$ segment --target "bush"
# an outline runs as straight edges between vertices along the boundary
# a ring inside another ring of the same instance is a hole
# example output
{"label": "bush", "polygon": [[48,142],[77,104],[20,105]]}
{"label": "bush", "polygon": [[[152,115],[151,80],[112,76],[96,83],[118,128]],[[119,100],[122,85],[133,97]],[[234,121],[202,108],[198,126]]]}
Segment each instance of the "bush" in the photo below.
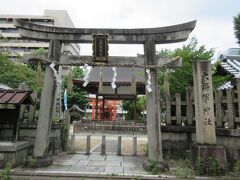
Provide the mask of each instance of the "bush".
{"label": "bush", "polygon": [[188,151],[185,151],[184,156],[184,160],[187,166],[190,167],[191,167],[191,162],[192,164],[191,160],[192,161],[191,155],[191,151],[190,150],[186,150]]}
{"label": "bush", "polygon": [[198,157],[194,166],[194,169],[197,175],[204,175],[204,162],[202,158]]}
{"label": "bush", "polygon": [[5,165],[4,169],[3,170],[0,174],[0,179],[3,180],[9,180],[10,170],[11,172],[12,164],[9,162],[8,161]]}
{"label": "bush", "polygon": [[157,166],[157,161],[153,160],[151,160],[150,172],[151,170],[152,174],[157,175],[160,173],[160,172]]}
{"label": "bush", "polygon": [[148,155],[148,144],[141,144],[141,148],[144,155]]}
{"label": "bush", "polygon": [[195,170],[197,175],[205,175],[214,176],[218,176],[222,175],[223,172],[221,166],[219,165],[219,161],[212,157],[208,157],[207,159],[199,158],[197,160],[194,167]]}
{"label": "bush", "polygon": [[234,168],[233,170],[235,171],[233,172],[240,173],[240,160],[239,160],[235,163]]}
{"label": "bush", "polygon": [[186,167],[184,168],[177,168],[175,174],[177,177],[185,178],[190,179],[192,179],[193,178],[195,174],[194,175],[194,170],[190,168]]}
{"label": "bush", "polygon": [[221,175],[221,169],[222,169],[220,165],[219,166],[219,161],[214,158],[210,157],[207,159],[206,172],[206,174],[212,176],[217,176]]}

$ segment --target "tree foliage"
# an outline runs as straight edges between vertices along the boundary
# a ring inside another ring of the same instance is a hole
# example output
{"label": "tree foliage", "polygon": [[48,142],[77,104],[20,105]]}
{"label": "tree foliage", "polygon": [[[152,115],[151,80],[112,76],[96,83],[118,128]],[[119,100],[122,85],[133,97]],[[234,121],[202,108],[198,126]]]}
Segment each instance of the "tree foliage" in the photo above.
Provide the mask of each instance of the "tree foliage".
{"label": "tree foliage", "polygon": [[223,70],[221,69],[223,69],[220,65],[220,61],[218,61],[212,65],[212,74],[213,88],[215,89],[219,87],[224,84],[224,83],[229,81],[231,80],[233,76],[227,72]]}
{"label": "tree foliage", "polygon": [[234,25],[235,35],[238,40],[238,44],[240,44],[240,14],[239,13],[236,17],[235,16],[233,21]]}
{"label": "tree foliage", "polygon": [[[142,114],[140,114],[146,110],[146,96],[139,96],[138,98],[137,96],[136,105],[136,117],[137,115],[136,119],[139,121],[142,121],[144,119]],[[134,112],[135,102],[131,100],[124,100],[123,103],[123,108],[126,112],[127,110],[126,120],[133,120],[134,118]]]}
{"label": "tree foliage", "polygon": [[38,87],[36,80],[37,74],[38,73],[29,68],[24,64],[21,63],[17,61],[10,61],[6,52],[1,52],[0,55],[0,83],[7,85],[10,87],[14,88],[18,88],[19,84],[24,83],[26,83],[32,91],[33,90],[37,90],[41,87]]}
{"label": "tree foliage", "polygon": [[[182,58],[182,66],[181,68],[171,69],[168,70],[169,82],[169,87],[171,94],[180,93],[184,93],[185,91],[185,87],[194,85],[193,84],[192,69],[192,65],[194,61],[201,60],[206,60],[210,61],[213,56],[214,52],[214,50],[213,49],[207,50],[205,46],[204,45],[199,47],[198,48],[198,43],[196,39],[194,37],[189,44],[185,45],[184,44],[182,48],[178,48],[172,51],[170,50],[161,50],[159,53],[160,55],[165,56],[172,58],[178,56]],[[164,78],[163,76],[163,72],[160,70],[158,73],[158,81],[160,85],[161,89],[163,89],[163,82]]]}
{"label": "tree foliage", "polygon": [[[80,87],[74,84],[73,86],[73,90],[72,92],[68,92],[67,96],[68,100],[68,108],[75,104],[79,106],[80,108],[84,109],[84,108],[88,102],[87,97],[87,92],[82,90]],[[79,67],[74,67],[72,71],[72,77],[77,79],[78,78],[82,78],[83,76],[83,72],[81,68]],[[69,79],[68,81],[68,76],[64,76],[62,83],[62,91],[63,93],[66,88],[67,90],[67,86]],[[62,100],[63,102],[63,99]]]}

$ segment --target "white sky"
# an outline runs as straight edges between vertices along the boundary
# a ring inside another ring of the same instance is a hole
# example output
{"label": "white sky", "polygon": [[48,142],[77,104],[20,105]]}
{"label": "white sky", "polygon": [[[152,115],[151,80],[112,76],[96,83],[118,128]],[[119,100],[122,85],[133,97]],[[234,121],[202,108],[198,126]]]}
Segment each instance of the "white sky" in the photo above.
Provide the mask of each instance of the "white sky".
{"label": "white sky", "polygon": [[[171,25],[197,20],[197,24],[195,30],[191,33],[190,37],[196,37],[200,45],[206,45],[207,48],[216,48],[216,55],[225,51],[229,48],[240,46],[236,42],[237,40],[234,35],[233,24],[233,17],[240,13],[240,0],[1,0],[0,7],[0,13],[3,14],[39,15],[43,14],[44,9],[63,10],[67,10],[76,27],[83,28],[137,28],[158,27]],[[134,46],[130,45],[110,45],[110,55],[125,55],[134,56],[138,53],[143,53],[143,49],[142,45],[138,45]],[[158,45],[157,50],[164,48],[174,49],[182,46],[183,43],[174,43],[176,44],[164,45]],[[91,45],[85,46],[81,46],[81,54],[91,54]],[[184,42],[188,43],[189,41]]]}

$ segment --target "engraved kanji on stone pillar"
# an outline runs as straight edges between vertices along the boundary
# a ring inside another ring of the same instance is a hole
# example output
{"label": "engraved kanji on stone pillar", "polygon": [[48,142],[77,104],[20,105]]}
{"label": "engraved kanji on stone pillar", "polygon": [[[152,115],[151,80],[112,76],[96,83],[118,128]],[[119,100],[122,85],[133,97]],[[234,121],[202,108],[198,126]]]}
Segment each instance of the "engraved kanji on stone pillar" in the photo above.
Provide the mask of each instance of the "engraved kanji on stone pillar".
{"label": "engraved kanji on stone pillar", "polygon": [[212,80],[211,63],[208,61],[195,61],[193,67],[194,89],[194,98],[195,110],[196,132],[196,139],[197,143],[202,144],[216,144],[216,140],[215,125],[214,114],[213,97]]}

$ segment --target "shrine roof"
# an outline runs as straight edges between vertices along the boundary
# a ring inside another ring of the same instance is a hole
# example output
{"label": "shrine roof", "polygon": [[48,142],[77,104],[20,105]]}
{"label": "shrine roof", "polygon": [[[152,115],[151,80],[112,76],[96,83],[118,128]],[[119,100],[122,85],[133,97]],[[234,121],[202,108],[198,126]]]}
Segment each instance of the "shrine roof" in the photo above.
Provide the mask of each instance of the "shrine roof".
{"label": "shrine roof", "polygon": [[[100,67],[94,67],[91,71],[89,75],[89,84],[85,87],[81,86],[84,82],[84,80],[82,79],[73,79],[73,83],[78,85],[84,90],[91,94],[98,94],[98,89],[100,78]],[[132,80],[132,68],[124,67],[117,67],[117,71],[116,84],[118,86],[131,86]],[[137,94],[145,94],[145,76],[144,69],[140,68],[135,68],[136,91]],[[111,86],[113,75],[113,71],[111,67],[103,67],[103,85],[106,86]],[[112,95],[108,94],[110,95],[103,95],[106,97],[108,96],[109,98],[118,99],[128,99],[135,98],[135,95],[128,94],[122,95]]]}
{"label": "shrine roof", "polygon": [[[116,83],[122,84],[120,83],[128,83],[132,82],[132,75],[133,71],[132,68],[124,67],[117,67],[116,70],[117,72]],[[107,83],[111,83],[112,81],[113,75],[113,71],[111,67],[103,67],[103,82]],[[99,77],[100,71],[100,67],[93,67],[89,75],[89,81],[92,82],[99,82],[100,80],[100,75]],[[136,82],[142,82],[144,85],[145,80],[145,76],[144,69],[142,68],[135,68],[135,76]]]}
{"label": "shrine roof", "polygon": [[[229,54],[225,55],[221,55],[220,58],[220,66],[227,72],[233,76],[233,79],[240,79],[240,55],[234,55]],[[229,81],[219,87],[218,89],[226,89],[233,88],[234,85]]]}
{"label": "shrine roof", "polygon": [[13,104],[17,105],[20,104],[34,104],[32,99],[31,96],[32,91],[13,90],[0,90],[0,104]]}

